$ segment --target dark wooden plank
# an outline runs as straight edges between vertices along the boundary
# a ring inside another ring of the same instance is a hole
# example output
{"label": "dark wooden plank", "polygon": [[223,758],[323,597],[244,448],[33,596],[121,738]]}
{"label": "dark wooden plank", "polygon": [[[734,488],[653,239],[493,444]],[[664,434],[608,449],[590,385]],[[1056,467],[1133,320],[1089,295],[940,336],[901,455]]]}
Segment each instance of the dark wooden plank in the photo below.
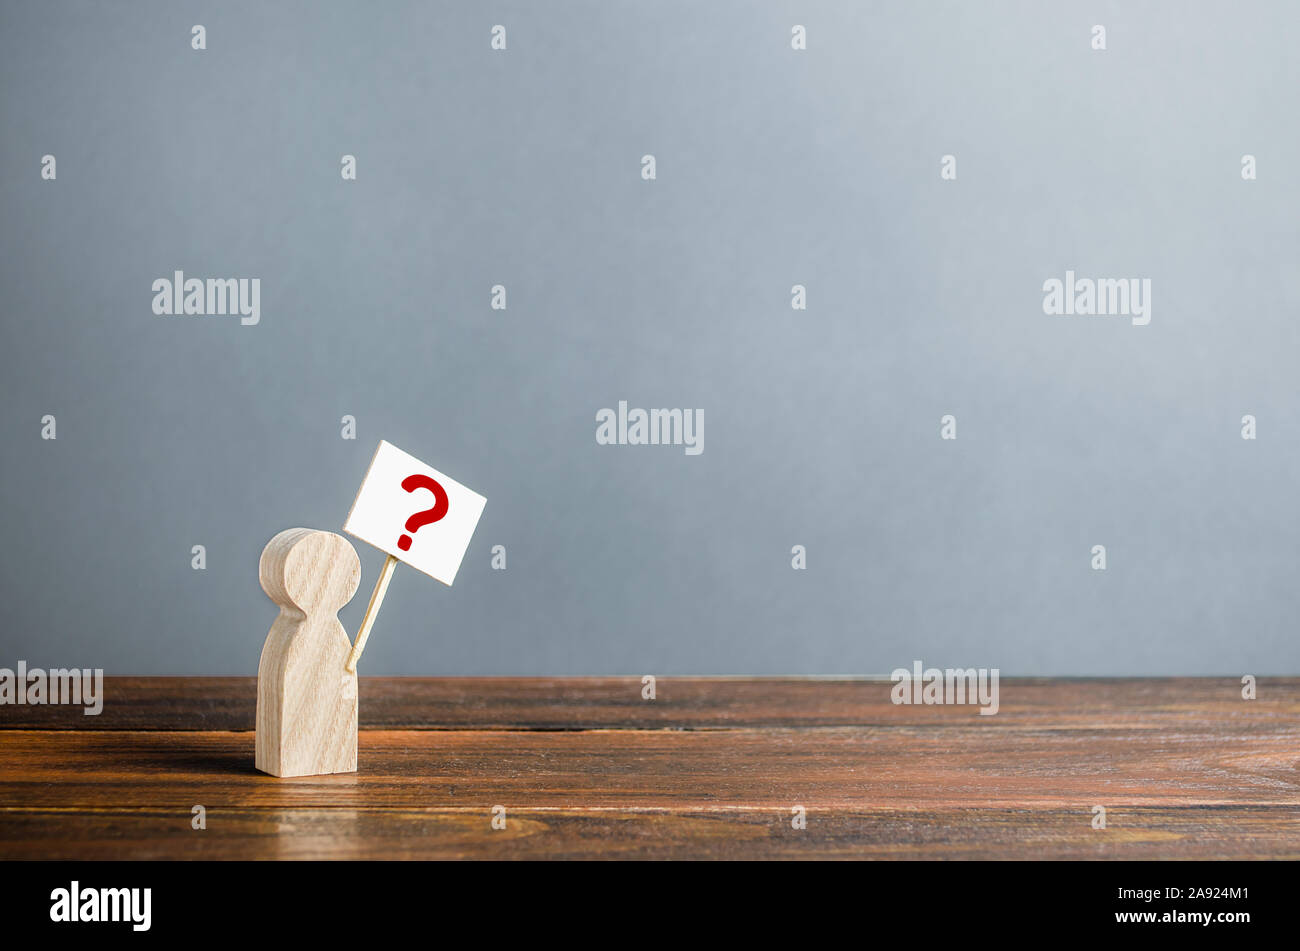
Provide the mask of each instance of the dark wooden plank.
{"label": "dark wooden plank", "polygon": [[1092,830],[1087,814],[1053,808],[809,810],[807,830],[791,829],[788,811],[764,808],[685,811],[643,810],[511,809],[505,830],[492,830],[483,811],[428,808],[286,808],[210,807],[205,831],[192,830],[189,810],[150,808],[0,809],[0,858],[9,859],[111,860],[116,859],[217,860],[254,859],[580,859],[585,858],[708,859],[1300,859],[1300,809],[1276,806],[1164,807],[1140,806],[1111,808],[1107,830]]}
{"label": "dark wooden plank", "polygon": [[67,807],[219,805],[348,808],[369,806],[468,807],[485,810],[494,803],[533,807],[697,809],[724,806],[783,808],[795,803],[829,809],[889,806],[901,808],[1019,808],[1044,806],[1085,810],[1092,805],[1300,805],[1300,740],[1295,729],[1257,729],[1237,734],[1132,730],[1099,735],[1078,731],[995,730],[953,726],[937,730],[909,727],[733,730],[729,731],[368,731],[362,739],[358,773],[281,780],[265,776],[252,769],[253,737],[245,733],[9,731],[0,742],[0,807],[54,806]]}
{"label": "dark wooden plank", "polygon": [[[1000,712],[994,717],[979,716],[976,707],[893,705],[888,681],[798,678],[659,678],[656,701],[642,700],[640,678],[361,678],[360,718],[362,729],[706,729],[775,726],[929,725],[959,722],[999,730],[1019,725],[1065,729],[1163,729],[1195,725],[1210,731],[1236,722],[1300,721],[1300,678],[1265,678],[1259,682],[1259,700],[1242,701],[1237,678],[1114,679],[1002,679]],[[255,678],[109,678],[105,682],[105,706],[100,716],[85,716],[79,707],[0,706],[0,729],[149,730],[253,730],[257,687]]]}

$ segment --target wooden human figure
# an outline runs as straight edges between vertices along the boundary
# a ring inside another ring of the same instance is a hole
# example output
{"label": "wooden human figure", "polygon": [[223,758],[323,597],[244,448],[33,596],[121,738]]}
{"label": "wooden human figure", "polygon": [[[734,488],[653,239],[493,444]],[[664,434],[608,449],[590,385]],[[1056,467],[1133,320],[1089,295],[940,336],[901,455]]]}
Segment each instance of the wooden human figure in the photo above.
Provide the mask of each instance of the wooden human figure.
{"label": "wooden human figure", "polygon": [[336,614],[355,594],[360,580],[360,560],[353,546],[342,536],[324,531],[296,528],[280,532],[266,545],[259,563],[260,582],[265,592],[281,609],[265,641],[259,665],[255,763],[258,770],[281,777],[353,772],[357,765],[357,674],[344,668],[352,645]]}

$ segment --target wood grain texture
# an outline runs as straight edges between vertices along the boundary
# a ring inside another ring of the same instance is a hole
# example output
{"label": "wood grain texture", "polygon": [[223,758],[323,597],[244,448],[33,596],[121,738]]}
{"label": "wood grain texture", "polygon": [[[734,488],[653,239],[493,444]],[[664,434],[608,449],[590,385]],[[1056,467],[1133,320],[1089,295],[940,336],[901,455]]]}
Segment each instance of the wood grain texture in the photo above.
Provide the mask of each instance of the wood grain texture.
{"label": "wood grain texture", "polygon": [[[110,680],[103,717],[118,716],[112,729],[32,729],[42,715],[63,726],[59,708],[0,708],[0,833],[0,858],[542,858],[546,857],[725,858],[816,857],[899,858],[1300,858],[1300,679],[1262,679],[1257,700],[1242,701],[1235,679],[1002,681],[1002,712],[981,718],[973,708],[894,706],[886,682],[661,678],[655,702],[640,700],[640,678],[544,680],[363,680],[359,772],[277,780],[254,771],[249,680]],[[207,808],[207,830],[191,830],[191,806]],[[508,811],[505,830],[491,829],[491,809],[499,803]],[[1107,808],[1107,829],[1090,827],[1095,804]],[[794,805],[807,809],[807,829],[790,827]]]}
{"label": "wood grain texture", "polygon": [[[462,678],[360,677],[360,729],[700,729],[775,726],[820,727],[824,726],[933,725],[954,721],[996,729],[1033,723],[1054,728],[1108,729],[1117,725],[1159,729],[1200,723],[1212,729],[1239,721],[1300,723],[1300,678],[1260,678],[1258,701],[1243,702],[1236,678],[1149,678],[1085,679],[1003,678],[1000,714],[982,718],[973,707],[893,705],[886,679],[659,677],[655,702],[642,700],[640,676],[573,678],[468,677]],[[79,706],[0,706],[0,729],[252,731],[255,727],[256,677],[105,677],[105,705],[100,716],[86,717]]]}
{"label": "wood grain texture", "polygon": [[355,771],[357,759],[358,693],[356,672],[345,667],[353,646],[336,614],[354,595],[360,580],[360,560],[354,548],[344,537],[325,531],[296,528],[279,533],[266,545],[259,562],[260,582],[265,592],[281,609],[264,642],[259,665],[256,722],[255,762],[258,769],[275,776],[287,777]]}

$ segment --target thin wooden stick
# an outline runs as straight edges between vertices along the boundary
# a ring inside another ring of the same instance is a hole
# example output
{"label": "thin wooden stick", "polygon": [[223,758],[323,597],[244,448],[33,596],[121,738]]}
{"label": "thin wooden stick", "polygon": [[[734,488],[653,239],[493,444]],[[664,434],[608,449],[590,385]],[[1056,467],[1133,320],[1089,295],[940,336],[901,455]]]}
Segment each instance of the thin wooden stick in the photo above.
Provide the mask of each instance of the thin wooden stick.
{"label": "thin wooden stick", "polygon": [[345,670],[350,673],[355,673],[358,660],[363,650],[378,611],[381,605],[398,559],[392,555],[388,555],[382,569],[374,589],[350,654],[345,665]]}

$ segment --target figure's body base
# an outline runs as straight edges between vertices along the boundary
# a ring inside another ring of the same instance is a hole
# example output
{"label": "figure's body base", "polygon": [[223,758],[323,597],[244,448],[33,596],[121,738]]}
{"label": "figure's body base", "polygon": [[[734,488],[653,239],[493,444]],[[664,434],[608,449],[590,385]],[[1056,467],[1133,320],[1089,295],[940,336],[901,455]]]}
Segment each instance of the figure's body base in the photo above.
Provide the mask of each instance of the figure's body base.
{"label": "figure's body base", "polygon": [[340,536],[321,531],[292,528],[274,537],[264,550],[259,567],[263,589],[282,609],[268,633],[259,664],[256,722],[255,765],[260,772],[283,778],[356,772],[357,766],[358,699],[356,674],[344,668],[352,646],[335,613],[355,594],[360,574],[359,558],[349,542]]}

